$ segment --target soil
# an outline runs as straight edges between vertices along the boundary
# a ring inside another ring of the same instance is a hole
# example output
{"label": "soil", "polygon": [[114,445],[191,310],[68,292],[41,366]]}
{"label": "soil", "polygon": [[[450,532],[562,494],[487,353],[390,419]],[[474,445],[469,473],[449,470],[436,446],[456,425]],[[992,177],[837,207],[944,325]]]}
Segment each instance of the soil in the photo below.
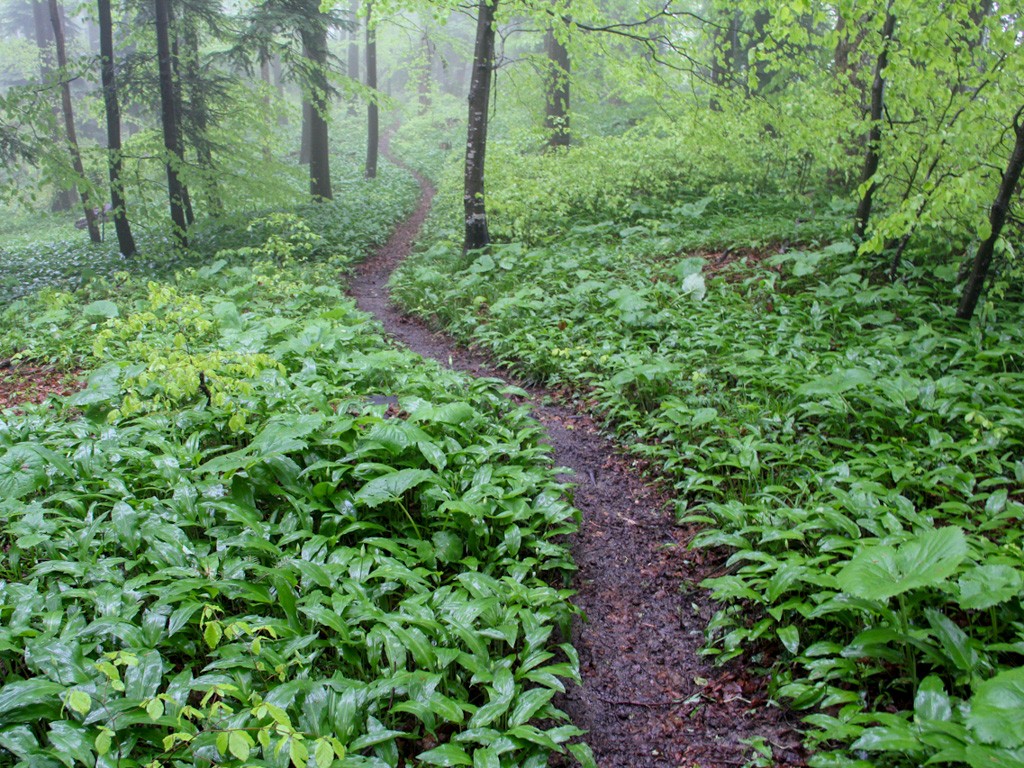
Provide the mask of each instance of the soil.
{"label": "soil", "polygon": [[41,403],[51,396],[68,396],[81,388],[80,373],[60,369],[53,366],[45,366],[26,363],[18,364],[8,360],[0,360],[0,411],[26,403]]}
{"label": "soil", "polygon": [[[642,463],[623,454],[588,414],[579,412],[548,390],[510,381],[528,392],[534,416],[545,426],[555,465],[571,469],[575,504],[582,514],[581,528],[571,543],[578,570],[575,580],[576,602],[586,616],[574,624],[572,642],[579,651],[583,685],[569,690],[559,703],[576,725],[586,730],[599,768],[713,768],[750,765],[805,766],[796,717],[769,703],[765,680],[737,665],[715,667],[699,654],[707,625],[716,608],[707,591],[695,586],[721,567],[722,554],[687,550],[695,531],[677,526],[667,508],[669,499],[663,487],[645,480]],[[349,289],[361,309],[377,316],[389,335],[421,355],[477,376],[510,379],[478,351],[461,348],[450,339],[407,316],[389,302],[385,285],[391,272],[409,252],[431,205],[434,189],[418,176],[423,191],[419,206],[375,255],[357,267]],[[742,742],[760,738],[774,753],[771,762],[747,763],[753,750]]]}

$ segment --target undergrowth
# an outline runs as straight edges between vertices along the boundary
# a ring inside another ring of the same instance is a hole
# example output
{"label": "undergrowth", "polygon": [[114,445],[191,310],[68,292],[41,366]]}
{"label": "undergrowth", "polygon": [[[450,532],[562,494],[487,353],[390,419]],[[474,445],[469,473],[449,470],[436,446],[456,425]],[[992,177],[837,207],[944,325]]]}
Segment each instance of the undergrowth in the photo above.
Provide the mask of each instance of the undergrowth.
{"label": "undergrowth", "polygon": [[[709,627],[707,652],[723,662],[745,653],[751,664],[775,662],[770,685],[777,700],[804,713],[813,766],[1024,765],[1024,737],[1016,713],[1024,702],[1024,553],[1021,536],[1024,474],[1024,354],[1020,303],[990,301],[979,319],[968,325],[952,321],[951,270],[904,268],[907,280],[892,284],[869,279],[876,270],[835,234],[841,207],[824,206],[794,218],[795,201],[773,196],[753,198],[720,190],[659,192],[613,211],[602,202],[630,189],[601,190],[592,203],[559,210],[558,201],[588,194],[586,169],[574,175],[571,155],[541,163],[559,169],[539,186],[562,185],[551,208],[530,203],[502,172],[490,174],[495,231],[518,240],[464,258],[450,229],[451,199],[442,195],[427,247],[404,265],[392,280],[393,294],[408,309],[442,324],[460,340],[481,346],[526,377],[570,386],[600,409],[625,443],[659,467],[678,490],[678,520],[703,526],[693,545],[727,550],[726,573],[705,583],[722,606]],[[724,270],[707,270],[709,252],[736,245],[758,248]]]}
{"label": "undergrowth", "polygon": [[410,188],[385,184],[333,205],[260,218],[202,266],[159,281],[119,274],[71,294],[50,287],[11,305],[0,320],[3,355],[82,366],[91,372],[81,392],[0,416],[0,544],[5,554],[0,580],[0,764],[25,766],[262,765],[284,768],[424,765],[543,766],[552,752],[570,751],[587,766],[594,762],[551,699],[579,675],[575,651],[558,640],[572,612],[564,582],[572,567],[564,538],[576,525],[531,418],[508,403],[495,381],[469,379],[392,348],[338,286],[338,273],[408,205]]}

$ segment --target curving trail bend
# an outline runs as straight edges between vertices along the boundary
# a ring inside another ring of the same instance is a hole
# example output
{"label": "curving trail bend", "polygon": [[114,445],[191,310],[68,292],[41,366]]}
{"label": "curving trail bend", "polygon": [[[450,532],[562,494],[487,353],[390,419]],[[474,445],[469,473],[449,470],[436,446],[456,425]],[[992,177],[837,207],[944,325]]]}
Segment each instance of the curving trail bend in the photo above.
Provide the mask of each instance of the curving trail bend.
{"label": "curving trail bend", "polygon": [[[550,391],[513,382],[527,391],[533,414],[546,429],[555,465],[573,470],[567,480],[575,483],[574,504],[582,512],[582,525],[572,544],[578,570],[575,581],[576,602],[587,618],[574,622],[572,641],[579,652],[583,685],[569,690],[559,703],[577,725],[589,732],[587,739],[601,768],[713,768],[746,765],[751,749],[741,741],[759,737],[772,748],[774,766],[804,766],[799,736],[786,714],[768,703],[764,680],[750,675],[738,665],[715,668],[698,655],[706,626],[715,608],[704,590],[692,586],[722,565],[715,555],[686,550],[693,532],[674,525],[662,492],[643,481],[638,463],[623,456],[589,416],[554,402]],[[391,337],[419,354],[474,375],[510,379],[479,353],[459,347],[450,339],[407,316],[389,302],[386,285],[391,272],[409,254],[432,203],[434,188],[416,173],[422,192],[418,208],[377,252],[357,267],[348,290],[360,309],[376,316]],[[385,136],[382,149],[389,158]]]}

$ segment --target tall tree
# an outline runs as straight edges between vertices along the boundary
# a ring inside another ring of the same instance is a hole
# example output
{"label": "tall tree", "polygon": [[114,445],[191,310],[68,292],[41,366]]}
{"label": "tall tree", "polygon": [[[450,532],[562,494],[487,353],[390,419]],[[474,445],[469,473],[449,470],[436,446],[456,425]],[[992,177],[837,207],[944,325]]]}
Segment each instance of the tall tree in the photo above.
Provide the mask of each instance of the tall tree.
{"label": "tall tree", "polygon": [[469,107],[464,182],[465,236],[463,249],[465,253],[486,247],[491,244],[486,213],[484,174],[491,86],[495,55],[495,16],[499,0],[479,0],[473,67],[469,95]]}
{"label": "tall tree", "polygon": [[101,77],[103,88],[107,136],[107,150],[112,212],[120,253],[128,257],[135,255],[136,247],[128,218],[122,178],[122,151],[120,110],[116,82],[115,56],[113,42],[113,29],[110,0],[97,0],[101,63]]}
{"label": "tall tree", "polygon": [[1015,141],[1007,167],[1003,175],[998,192],[989,214],[988,235],[980,244],[974,257],[971,270],[956,314],[959,319],[970,319],[973,315],[999,239],[1008,216],[1011,203],[1024,166],[1024,125],[1022,121],[1024,107],[1020,107],[1014,118],[1013,125]]}
{"label": "tall tree", "polygon": [[175,105],[174,87],[170,39],[170,23],[169,0],[155,0],[156,18],[156,30],[162,125],[166,155],[165,159],[170,213],[176,236],[183,247],[187,246],[187,227],[184,203],[186,188],[179,178],[178,171],[183,155],[181,148],[178,121]]}
{"label": "tall tree", "polygon": [[[49,12],[54,38],[58,70],[60,74],[60,86],[62,109],[67,146],[71,157],[74,171],[83,184],[87,182],[79,148],[71,98],[70,83],[68,79],[68,62],[64,30],[57,0],[49,0]],[[92,242],[101,243],[101,236],[87,190],[83,188],[78,192],[84,209],[88,231]]]}
{"label": "tall tree", "polygon": [[367,149],[365,171],[366,178],[371,179],[376,178],[377,174],[379,147],[379,107],[376,96],[377,82],[377,52],[376,31],[372,15],[373,5],[372,1],[367,3],[366,20],[366,85],[372,92],[368,103],[367,118]]}

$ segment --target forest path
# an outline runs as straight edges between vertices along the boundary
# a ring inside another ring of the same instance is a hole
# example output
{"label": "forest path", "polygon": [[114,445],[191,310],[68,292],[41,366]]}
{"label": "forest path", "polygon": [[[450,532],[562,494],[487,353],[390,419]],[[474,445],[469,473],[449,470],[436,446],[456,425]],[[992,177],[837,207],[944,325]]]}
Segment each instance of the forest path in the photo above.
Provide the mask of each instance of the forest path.
{"label": "forest path", "polygon": [[583,730],[601,768],[710,768],[744,766],[750,750],[741,740],[759,737],[772,747],[775,766],[803,766],[797,733],[777,708],[767,706],[763,681],[746,675],[739,667],[715,668],[698,655],[713,607],[704,589],[683,590],[707,576],[716,565],[685,546],[693,532],[674,525],[662,492],[643,481],[637,462],[623,456],[589,416],[557,402],[550,391],[511,380],[481,354],[459,347],[454,341],[407,316],[389,302],[386,285],[391,273],[411,251],[435,194],[429,182],[415,174],[423,192],[417,209],[376,253],[357,267],[348,291],[361,309],[378,317],[389,335],[415,352],[472,375],[504,379],[526,390],[533,416],[545,427],[555,465],[573,470],[567,480],[576,484],[573,502],[582,514],[582,524],[571,545],[578,570],[574,581],[575,601],[587,617],[574,622],[571,640],[579,652],[583,686],[572,686],[558,703]]}

